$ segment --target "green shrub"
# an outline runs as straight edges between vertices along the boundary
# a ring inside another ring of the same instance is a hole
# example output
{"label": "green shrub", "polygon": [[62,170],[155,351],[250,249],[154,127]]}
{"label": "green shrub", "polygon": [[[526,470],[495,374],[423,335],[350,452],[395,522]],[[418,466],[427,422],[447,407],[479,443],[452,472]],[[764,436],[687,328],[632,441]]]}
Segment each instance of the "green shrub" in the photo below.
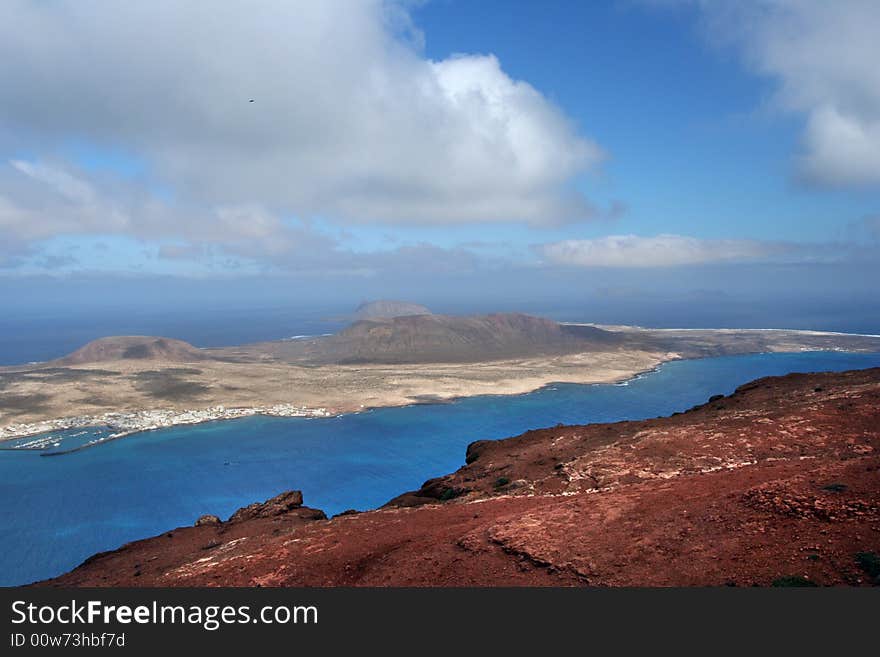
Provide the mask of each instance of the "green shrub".
{"label": "green shrub", "polygon": [[880,578],[880,555],[874,552],[860,552],[855,555],[856,561],[859,566],[867,575],[876,580]]}
{"label": "green shrub", "polygon": [[802,576],[784,576],[773,581],[771,586],[776,587],[817,587],[818,585],[814,582]]}
{"label": "green shrub", "polygon": [[439,498],[442,501],[447,501],[462,495],[466,492],[466,490],[457,488],[446,488],[441,494]]}
{"label": "green shrub", "polygon": [[498,488],[508,485],[510,483],[510,479],[506,477],[499,477],[495,482],[495,487]]}
{"label": "green shrub", "polygon": [[847,490],[847,485],[840,483],[835,482],[827,485],[823,486],[823,490],[834,492],[843,492]]}

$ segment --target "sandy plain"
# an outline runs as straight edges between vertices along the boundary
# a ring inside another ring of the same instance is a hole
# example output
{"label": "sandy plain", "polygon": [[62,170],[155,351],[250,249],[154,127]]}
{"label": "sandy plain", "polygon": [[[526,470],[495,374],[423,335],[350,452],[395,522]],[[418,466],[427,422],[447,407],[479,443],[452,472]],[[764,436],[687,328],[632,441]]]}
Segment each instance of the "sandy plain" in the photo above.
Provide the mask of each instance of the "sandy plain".
{"label": "sandy plain", "polygon": [[[279,362],[249,363],[206,361],[190,363],[131,360],[61,368],[38,368],[0,373],[0,427],[34,424],[57,418],[97,416],[109,412],[131,412],[156,409],[181,410],[201,409],[221,405],[234,409],[287,403],[305,408],[323,408],[333,414],[359,411],[366,408],[403,405],[485,394],[516,394],[528,392],[552,382],[591,383],[617,382],[652,368],[674,355],[636,351],[577,354],[551,357],[463,364],[377,365],[336,365],[304,366]],[[29,433],[23,426],[23,430],[3,437],[8,438]]]}

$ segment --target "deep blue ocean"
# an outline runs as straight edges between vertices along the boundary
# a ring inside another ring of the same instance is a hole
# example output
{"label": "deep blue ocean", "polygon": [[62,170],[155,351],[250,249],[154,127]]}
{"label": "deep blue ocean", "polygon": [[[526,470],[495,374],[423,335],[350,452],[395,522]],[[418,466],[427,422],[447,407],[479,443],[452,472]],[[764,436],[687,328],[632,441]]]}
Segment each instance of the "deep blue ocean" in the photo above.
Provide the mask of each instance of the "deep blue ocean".
{"label": "deep blue ocean", "polygon": [[[147,432],[61,456],[42,457],[38,451],[0,451],[0,585],[15,585],[54,576],[75,566],[91,554],[190,523],[204,513],[226,517],[243,505],[268,498],[286,489],[302,489],[306,504],[333,514],[349,508],[366,509],[377,507],[403,491],[418,488],[424,480],[453,471],[462,465],[466,444],[478,439],[496,439],[559,423],[586,423],[649,418],[682,410],[757,377],[799,371],[830,371],[880,366],[880,354],[815,352],[791,354],[762,354],[665,363],[656,371],[618,385],[555,384],[525,395],[473,397],[450,403],[375,410],[328,419],[271,418],[257,417]],[[82,441],[80,435],[65,440]]]}

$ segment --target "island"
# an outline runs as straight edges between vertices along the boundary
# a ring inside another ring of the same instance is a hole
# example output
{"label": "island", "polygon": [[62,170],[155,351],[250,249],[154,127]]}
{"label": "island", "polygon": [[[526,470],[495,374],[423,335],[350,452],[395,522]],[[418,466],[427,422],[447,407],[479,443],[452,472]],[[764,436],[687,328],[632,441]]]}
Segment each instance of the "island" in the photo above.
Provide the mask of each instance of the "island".
{"label": "island", "polygon": [[365,308],[367,317],[332,335],[205,349],[169,337],[125,336],[101,338],[58,360],[0,368],[0,441],[78,427],[109,426],[113,437],[167,426],[259,414],[306,417],[322,417],[380,407],[449,400],[473,395],[526,393],[551,383],[609,383],[623,381],[671,360],[764,352],[790,352],[820,350],[880,351],[880,337],[810,331],[759,329],[664,329],[563,323],[523,314],[505,313],[471,316],[433,314],[421,305],[385,303]]}

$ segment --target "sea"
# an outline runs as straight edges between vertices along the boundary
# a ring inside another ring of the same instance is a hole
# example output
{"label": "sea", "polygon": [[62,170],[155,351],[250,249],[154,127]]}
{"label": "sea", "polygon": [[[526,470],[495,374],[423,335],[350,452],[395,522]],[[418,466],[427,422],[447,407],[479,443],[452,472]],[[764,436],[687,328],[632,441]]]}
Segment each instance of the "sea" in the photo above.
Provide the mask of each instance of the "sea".
{"label": "sea", "polygon": [[[302,490],[307,505],[333,514],[349,509],[374,509],[400,493],[418,488],[424,480],[453,471],[463,465],[466,446],[474,440],[502,438],[561,423],[585,423],[652,418],[683,410],[758,377],[796,372],[835,371],[880,366],[880,353],[806,352],[786,354],[760,354],[669,362],[623,383],[596,385],[551,384],[533,392],[514,396],[478,396],[447,403],[378,409],[326,419],[253,417],[145,432],[62,455],[44,456],[46,449],[0,450],[0,586],[19,585],[51,577],[73,568],[94,553],[192,523],[204,513],[227,517],[240,507],[290,489]],[[81,445],[107,431],[99,426],[84,434],[82,428],[39,437],[54,448]]]}

